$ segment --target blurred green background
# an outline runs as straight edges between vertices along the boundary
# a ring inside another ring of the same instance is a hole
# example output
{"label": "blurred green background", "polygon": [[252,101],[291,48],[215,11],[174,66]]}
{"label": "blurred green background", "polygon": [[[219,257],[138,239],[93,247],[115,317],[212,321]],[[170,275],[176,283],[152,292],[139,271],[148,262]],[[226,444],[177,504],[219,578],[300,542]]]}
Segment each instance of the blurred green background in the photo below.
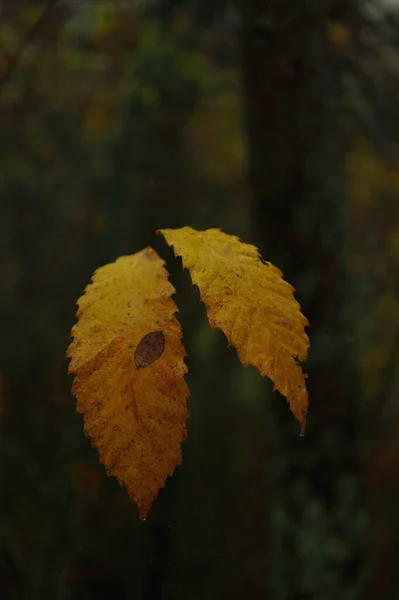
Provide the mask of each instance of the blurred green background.
{"label": "blurred green background", "polygon": [[[396,2],[337,0],[314,2],[306,0],[52,0],[46,1],[4,0],[0,3],[0,170],[1,230],[0,511],[0,599],[271,600],[399,599],[399,172],[399,14]],[[109,479],[84,434],[82,417],[76,414],[65,354],[79,296],[96,268],[151,243],[167,259],[179,306],[189,369],[189,440],[183,444],[183,464],[160,493],[146,522],[140,522],[136,507],[113,478]],[[258,246],[266,258],[283,270],[310,322],[311,353],[305,367],[309,375],[310,413],[304,438],[284,399],[252,367],[244,370],[223,335],[210,329],[198,293],[162,241],[153,238],[155,228],[185,226],[201,229],[217,226]]]}

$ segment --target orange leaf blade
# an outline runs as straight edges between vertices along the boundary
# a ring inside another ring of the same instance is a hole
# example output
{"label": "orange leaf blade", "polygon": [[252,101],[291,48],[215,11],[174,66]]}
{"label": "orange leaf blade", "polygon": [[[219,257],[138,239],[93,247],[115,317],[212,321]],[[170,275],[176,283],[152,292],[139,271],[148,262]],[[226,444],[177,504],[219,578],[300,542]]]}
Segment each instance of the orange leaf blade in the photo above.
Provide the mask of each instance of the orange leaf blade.
{"label": "orange leaf blade", "polygon": [[263,376],[269,377],[278,391],[287,398],[292,412],[301,424],[301,432],[305,430],[308,399],[304,375],[298,362],[306,360],[309,343],[305,330],[308,322],[293,294],[294,290],[283,278],[281,272],[270,263],[265,263],[254,246],[244,243],[234,236],[228,235],[217,229],[198,231],[188,227],[160,230],[167,242],[183,260],[183,266],[189,270],[193,284],[197,285],[206,308],[210,325],[223,331],[229,343],[235,346],[242,365],[254,365]]}
{"label": "orange leaf blade", "polygon": [[67,352],[71,360],[69,371],[75,375],[73,391],[77,398],[77,410],[84,415],[85,433],[90,436],[109,475],[114,475],[122,486],[126,486],[130,497],[139,505],[140,518],[145,518],[166,478],[181,462],[181,442],[186,439],[186,420],[189,416],[185,401],[189,393],[184,378],[187,369],[184,360],[185,353],[180,325],[174,315],[178,310],[171,297],[174,291],[162,261],[154,250],[147,248],[135,255],[121,257],[115,262],[97,270],[79,301],[78,320],[72,331],[74,339]]}

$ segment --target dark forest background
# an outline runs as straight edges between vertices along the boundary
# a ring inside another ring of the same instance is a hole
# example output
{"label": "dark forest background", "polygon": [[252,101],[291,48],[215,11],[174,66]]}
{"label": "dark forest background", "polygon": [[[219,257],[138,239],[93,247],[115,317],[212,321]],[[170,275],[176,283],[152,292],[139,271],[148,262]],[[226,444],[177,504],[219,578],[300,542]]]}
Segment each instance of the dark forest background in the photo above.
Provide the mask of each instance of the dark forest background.
{"label": "dark forest background", "polygon": [[[0,532],[0,597],[5,600],[101,600],[105,599],[164,600],[395,600],[399,599],[399,88],[399,10],[395,1],[313,0],[41,0],[2,0],[0,7],[0,199],[1,203]],[[189,371],[189,440],[183,446],[183,463],[161,492],[146,522],[139,521],[137,507],[105,471],[83,433],[83,419],[76,413],[65,354],[79,296],[97,267],[154,243],[167,259],[179,299]],[[310,322],[311,351],[305,368],[309,374],[310,409],[306,436],[302,438],[286,403],[254,369],[244,370],[222,334],[209,329],[197,292],[161,242],[154,242],[154,229],[185,225],[201,229],[217,226],[258,246],[266,258],[283,270]]]}

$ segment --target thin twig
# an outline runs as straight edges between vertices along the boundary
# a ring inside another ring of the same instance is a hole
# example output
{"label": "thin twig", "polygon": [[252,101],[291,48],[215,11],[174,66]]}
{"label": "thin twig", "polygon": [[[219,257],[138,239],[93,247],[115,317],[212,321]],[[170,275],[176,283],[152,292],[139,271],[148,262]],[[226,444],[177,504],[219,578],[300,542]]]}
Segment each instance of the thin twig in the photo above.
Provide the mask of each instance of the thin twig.
{"label": "thin twig", "polygon": [[47,18],[59,0],[48,0],[44,10],[29,30],[17,49],[11,56],[7,56],[7,66],[4,72],[0,76],[0,91],[9,80],[20,62],[22,56],[26,49],[33,40],[34,39],[43,23]]}

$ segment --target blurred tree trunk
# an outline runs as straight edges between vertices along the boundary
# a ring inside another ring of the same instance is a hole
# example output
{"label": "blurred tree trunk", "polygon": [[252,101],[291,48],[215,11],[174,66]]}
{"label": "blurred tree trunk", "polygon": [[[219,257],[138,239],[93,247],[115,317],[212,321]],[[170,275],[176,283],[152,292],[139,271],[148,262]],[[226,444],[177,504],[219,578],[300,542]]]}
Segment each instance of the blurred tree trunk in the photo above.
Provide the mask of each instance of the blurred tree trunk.
{"label": "blurred tree trunk", "polygon": [[[310,323],[311,351],[307,367],[310,377],[308,386],[311,404],[307,436],[301,441],[286,431],[275,444],[272,458],[275,496],[270,499],[271,536],[276,535],[274,546],[282,548],[269,557],[270,583],[273,598],[287,597],[298,598],[310,593],[325,598],[327,581],[332,584],[336,592],[343,592],[354,585],[359,593],[360,562],[364,531],[359,523],[363,508],[360,503],[361,471],[358,436],[358,386],[351,346],[351,288],[346,266],[346,186],[341,166],[343,150],[338,119],[340,88],[339,60],[328,43],[328,28],[332,10],[337,3],[277,0],[248,0],[242,3],[243,29],[242,46],[250,156],[250,179],[253,192],[254,221],[259,244],[266,258],[283,269],[285,277],[297,288],[297,296]],[[287,423],[286,412],[276,408],[282,416],[277,428],[292,427]],[[340,557],[332,548],[335,542],[342,550]]]}

